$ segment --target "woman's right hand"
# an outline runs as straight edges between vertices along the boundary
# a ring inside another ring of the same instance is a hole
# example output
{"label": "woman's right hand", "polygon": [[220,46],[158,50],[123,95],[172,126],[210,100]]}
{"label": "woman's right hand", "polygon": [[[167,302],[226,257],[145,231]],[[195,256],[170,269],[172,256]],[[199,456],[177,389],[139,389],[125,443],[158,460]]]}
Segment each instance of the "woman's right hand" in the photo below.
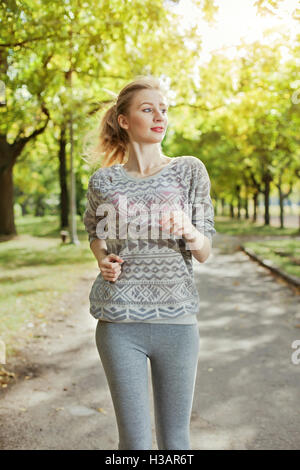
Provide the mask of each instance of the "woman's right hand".
{"label": "woman's right hand", "polygon": [[121,264],[125,261],[120,258],[120,257],[113,253],[112,253],[105,256],[98,261],[98,265],[100,269],[102,275],[105,280],[115,282],[115,281],[119,276],[121,272]]}

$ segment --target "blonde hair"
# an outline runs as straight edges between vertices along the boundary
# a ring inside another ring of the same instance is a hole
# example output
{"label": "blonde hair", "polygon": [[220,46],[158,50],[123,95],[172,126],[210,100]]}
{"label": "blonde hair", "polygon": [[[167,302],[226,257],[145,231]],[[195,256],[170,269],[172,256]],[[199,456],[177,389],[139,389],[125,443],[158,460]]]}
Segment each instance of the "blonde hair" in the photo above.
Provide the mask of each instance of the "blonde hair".
{"label": "blonde hair", "polygon": [[84,152],[87,157],[87,162],[92,166],[108,167],[118,163],[124,163],[127,159],[128,155],[127,148],[129,141],[129,137],[126,131],[120,127],[117,119],[120,114],[127,115],[134,95],[137,91],[145,89],[155,89],[161,91],[164,95],[166,92],[163,85],[158,78],[151,76],[145,76],[141,75],[129,83],[122,89],[116,99],[115,103],[106,111],[101,120],[97,133],[97,142]]}

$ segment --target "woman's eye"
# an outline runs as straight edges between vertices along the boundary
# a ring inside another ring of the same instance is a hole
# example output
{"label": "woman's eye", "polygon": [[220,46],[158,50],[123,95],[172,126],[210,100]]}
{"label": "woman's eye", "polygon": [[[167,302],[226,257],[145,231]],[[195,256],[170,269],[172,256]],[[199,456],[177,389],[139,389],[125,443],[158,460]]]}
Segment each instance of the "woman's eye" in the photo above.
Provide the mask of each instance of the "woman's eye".
{"label": "woman's eye", "polygon": [[[150,110],[153,108],[146,108],[142,111],[146,111],[150,109]],[[168,111],[165,109],[161,110],[165,113]]]}

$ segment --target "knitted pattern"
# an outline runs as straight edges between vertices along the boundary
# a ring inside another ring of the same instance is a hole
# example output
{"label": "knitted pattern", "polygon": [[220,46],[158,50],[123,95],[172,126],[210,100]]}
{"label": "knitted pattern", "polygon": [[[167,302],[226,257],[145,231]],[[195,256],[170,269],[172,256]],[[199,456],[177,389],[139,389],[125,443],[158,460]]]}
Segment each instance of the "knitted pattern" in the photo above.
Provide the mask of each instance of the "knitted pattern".
{"label": "knitted pattern", "polygon": [[98,169],[90,178],[87,193],[87,203],[83,220],[91,242],[97,238],[105,238],[108,253],[115,253],[125,261],[121,266],[121,273],[115,282],[105,280],[100,272],[92,286],[89,298],[90,302],[90,312],[95,318],[115,322],[134,322],[177,323],[191,324],[197,322],[196,315],[199,311],[200,301],[194,280],[192,254],[185,239],[172,234],[164,235],[159,224],[159,216],[173,210],[182,210],[187,214],[195,227],[212,241],[212,236],[217,232],[214,228],[214,211],[210,195],[210,180],[204,163],[196,157],[190,156],[172,158],[171,162],[155,175],[142,178],[136,178],[129,175],[120,164]]}

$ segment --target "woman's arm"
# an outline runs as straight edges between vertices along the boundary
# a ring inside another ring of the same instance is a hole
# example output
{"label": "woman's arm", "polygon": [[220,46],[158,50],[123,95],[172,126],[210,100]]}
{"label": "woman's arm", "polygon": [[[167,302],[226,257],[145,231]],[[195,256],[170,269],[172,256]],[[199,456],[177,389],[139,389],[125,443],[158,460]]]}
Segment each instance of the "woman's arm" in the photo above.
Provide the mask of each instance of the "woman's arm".
{"label": "woman's arm", "polygon": [[172,234],[184,238],[186,242],[187,247],[198,262],[204,263],[211,253],[212,244],[211,243],[211,230],[205,232],[205,235],[195,227],[189,217],[181,210],[179,211],[173,211],[170,216],[163,214],[161,220],[162,229],[168,231]]}
{"label": "woman's arm", "polygon": [[104,239],[97,239],[99,238],[92,240],[90,244],[90,247],[95,257],[98,262],[99,263],[104,257],[108,255],[108,252],[106,243]]}
{"label": "woman's arm", "polygon": [[212,249],[212,237],[215,235],[216,231],[214,227],[214,210],[210,194],[211,185],[209,176],[205,166],[201,160],[195,159],[193,163],[192,192],[192,197],[193,201],[192,208],[192,214],[191,221],[193,226],[189,233],[185,236],[192,254],[199,262],[204,263],[211,253]]}
{"label": "woman's arm", "polygon": [[101,195],[99,190],[93,188],[99,185],[99,181],[95,178],[95,183],[92,182],[95,174],[89,179],[88,189],[86,194],[87,198],[87,202],[85,211],[83,216],[83,220],[86,230],[87,231],[91,249],[94,254],[95,258],[99,261],[103,256],[103,255],[107,255],[107,247],[105,239],[99,239],[97,232],[97,224],[105,217],[96,215],[98,206],[101,204]]}
{"label": "woman's arm", "polygon": [[98,238],[97,229],[97,225],[105,216],[103,215],[97,216],[97,208],[101,202],[101,197],[99,189],[99,182],[96,181],[97,185],[97,191],[94,191],[92,178],[90,178],[87,194],[87,204],[83,219],[87,231],[89,236],[90,247],[98,263],[98,266],[104,279],[113,282],[117,279],[121,272],[121,265],[124,261],[120,257],[113,253],[108,253],[107,245],[105,239]]}
{"label": "woman's arm", "polygon": [[193,229],[193,233],[187,236],[183,236],[188,243],[189,249],[196,260],[201,263],[204,263],[211,253],[211,249],[212,247],[210,239],[197,230],[194,226]]}

